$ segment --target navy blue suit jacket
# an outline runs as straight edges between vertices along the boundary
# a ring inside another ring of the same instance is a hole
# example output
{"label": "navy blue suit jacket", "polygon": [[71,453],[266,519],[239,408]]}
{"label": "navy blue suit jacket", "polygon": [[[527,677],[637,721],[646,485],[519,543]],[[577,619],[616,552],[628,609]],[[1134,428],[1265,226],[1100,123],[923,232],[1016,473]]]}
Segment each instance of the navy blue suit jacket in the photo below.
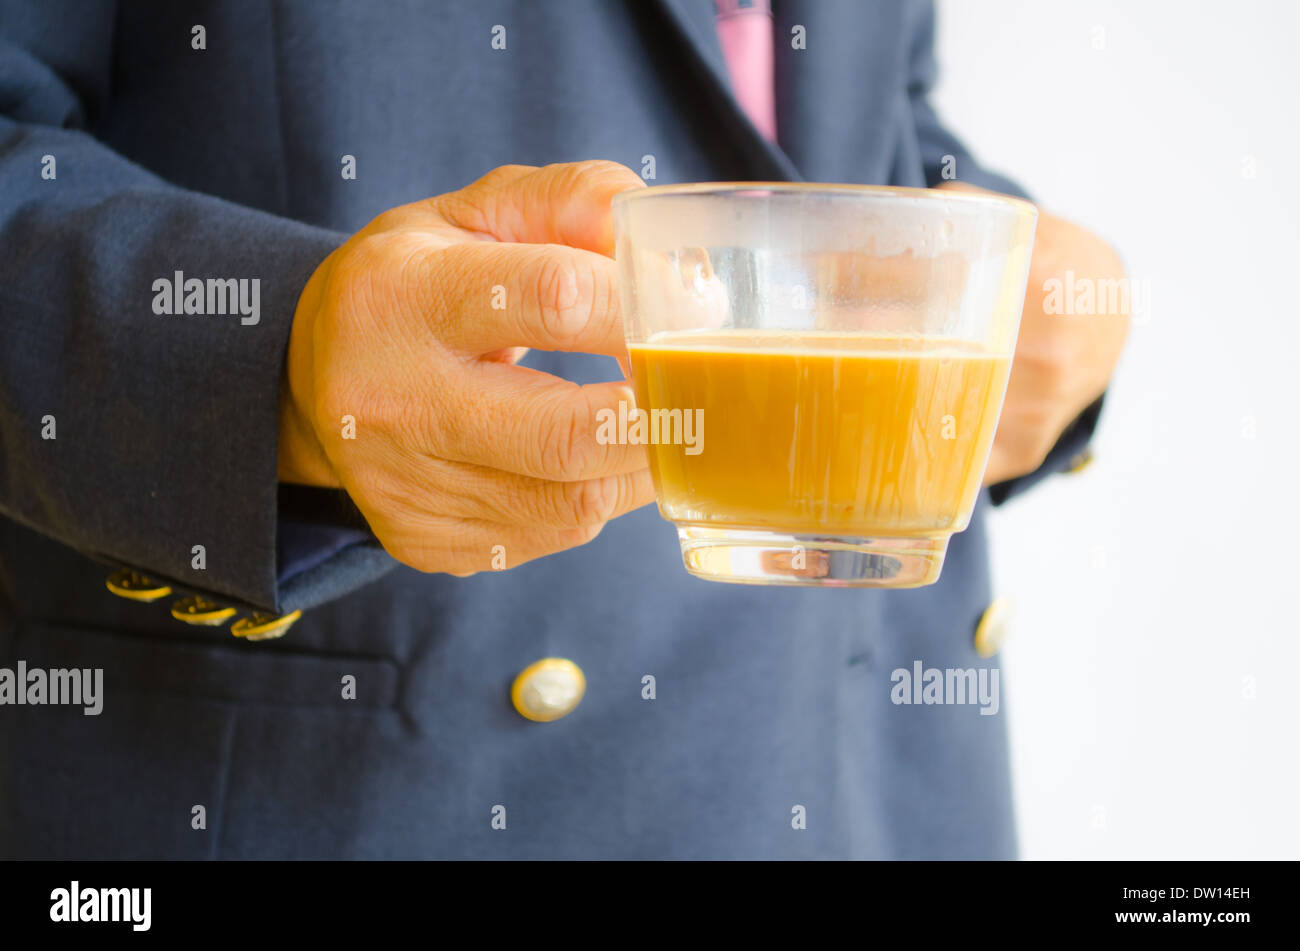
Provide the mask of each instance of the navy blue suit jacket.
{"label": "navy blue suit jacket", "polygon": [[[968,530],[954,539],[940,583],[916,591],[806,590],[709,585],[684,573],[674,531],[649,507],[612,523],[594,543],[504,572],[457,579],[396,566],[337,495],[277,489],[277,393],[294,305],[310,273],[346,236],[389,207],[458,188],[498,165],[607,158],[638,168],[653,154],[659,182],[752,179],[935,185],[948,155],[962,180],[1014,193],[944,130],[926,98],[935,77],[930,3],[776,0],[778,145],[762,139],[732,97],[707,0],[524,2],[96,2],[0,0],[0,667],[103,668],[103,713],[86,717],[78,707],[0,705],[0,857],[1001,857],[1015,854],[1005,719],[966,705],[894,705],[890,671],[900,667],[981,667],[971,636],[991,597],[983,500]],[[116,599],[103,585],[110,567],[123,565],[233,606],[305,614],[283,639],[254,643],[173,621],[166,606]],[[260,322],[155,316],[153,281],[174,274],[261,279]],[[544,725],[521,719],[507,693],[516,672],[542,656],[570,657],[587,673],[588,695],[572,716]],[[533,354],[533,365],[578,381],[610,377],[613,366],[583,355]],[[1081,420],[1034,477],[999,488],[999,499],[1061,467],[1089,436],[1096,415]],[[356,157],[355,180],[340,175],[342,156]],[[642,698],[643,676],[656,677],[656,699]],[[789,43],[794,25],[805,27],[806,50]],[[492,828],[493,807],[506,807],[507,828]],[[496,25],[505,26],[506,49],[491,48]],[[357,698],[344,700],[339,684],[350,674]],[[206,49],[193,48],[194,25],[205,27]]]}

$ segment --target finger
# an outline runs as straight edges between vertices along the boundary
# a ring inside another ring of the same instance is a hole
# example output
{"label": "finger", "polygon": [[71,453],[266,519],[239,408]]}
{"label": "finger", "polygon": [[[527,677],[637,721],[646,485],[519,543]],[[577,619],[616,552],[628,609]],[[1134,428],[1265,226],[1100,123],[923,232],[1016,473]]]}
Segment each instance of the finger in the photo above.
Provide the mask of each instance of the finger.
{"label": "finger", "polygon": [[584,545],[595,539],[604,528],[605,522],[570,528],[549,528],[541,529],[495,523],[470,523],[467,533],[453,552],[453,570],[459,573],[471,573],[489,570],[507,570],[536,559]]}
{"label": "finger", "polygon": [[615,263],[610,259],[589,251],[564,246],[471,242],[433,252],[427,259],[427,282],[438,300],[428,313],[436,336],[446,347],[479,356],[512,347],[619,355],[626,354]]}
{"label": "finger", "polygon": [[[436,484],[440,492],[437,503],[439,514],[511,524],[552,528],[571,528],[607,522],[654,501],[655,491],[648,469],[593,479],[569,482],[548,481],[488,468],[431,459],[423,485]],[[427,497],[427,493],[419,492],[416,497]]]}
{"label": "finger", "polygon": [[485,363],[473,368],[472,383],[458,405],[445,399],[427,401],[430,409],[416,449],[432,456],[552,481],[578,481],[631,472],[648,467],[645,446],[628,444],[618,425],[621,413],[628,418],[636,406],[630,385],[623,381],[579,385],[533,369],[497,363]]}
{"label": "finger", "polygon": [[566,528],[539,528],[477,520],[428,515],[417,511],[404,511],[398,517],[374,527],[383,547],[396,559],[420,571],[446,573],[464,576],[483,571],[508,569],[538,558],[585,544],[599,535],[605,523]]}
{"label": "finger", "polygon": [[633,248],[623,265],[629,269],[636,296],[640,328],[628,328],[640,337],[653,326],[655,334],[677,331],[720,330],[731,320],[730,288],[715,271],[708,251],[703,248],[685,248],[673,255]]}
{"label": "finger", "polygon": [[545,166],[523,174],[501,174],[435,200],[439,212],[458,227],[494,236],[498,241],[540,244],[558,243],[607,255],[613,255],[614,243],[610,204],[616,193],[645,186],[643,180],[628,168],[615,162],[598,160]]}

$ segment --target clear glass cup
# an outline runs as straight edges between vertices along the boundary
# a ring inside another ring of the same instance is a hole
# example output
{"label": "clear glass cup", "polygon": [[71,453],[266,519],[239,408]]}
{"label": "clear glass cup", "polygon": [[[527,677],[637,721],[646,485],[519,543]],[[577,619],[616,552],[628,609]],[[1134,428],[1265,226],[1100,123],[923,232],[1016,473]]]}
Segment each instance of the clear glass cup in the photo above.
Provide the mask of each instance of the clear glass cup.
{"label": "clear glass cup", "polygon": [[677,526],[686,569],[713,581],[790,585],[916,587],[938,580],[950,536],[969,524],[1001,409],[1022,309],[1037,213],[1025,200],[958,191],[784,183],[724,183],[653,187],[621,193],[614,201],[616,254],[636,405],[620,412],[619,440],[647,443],[661,514]]}

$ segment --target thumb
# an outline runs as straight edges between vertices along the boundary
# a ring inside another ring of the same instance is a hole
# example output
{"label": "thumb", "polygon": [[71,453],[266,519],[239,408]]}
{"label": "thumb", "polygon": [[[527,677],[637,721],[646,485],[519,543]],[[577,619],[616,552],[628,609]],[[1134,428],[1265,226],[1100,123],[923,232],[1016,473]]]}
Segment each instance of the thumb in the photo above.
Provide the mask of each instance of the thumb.
{"label": "thumb", "polygon": [[594,160],[552,165],[530,170],[513,166],[511,175],[492,173],[461,190],[442,196],[440,211],[454,225],[490,236],[499,241],[542,244],[561,244],[612,256],[614,248],[611,202],[616,193],[645,186],[639,176],[626,166],[610,161]]}

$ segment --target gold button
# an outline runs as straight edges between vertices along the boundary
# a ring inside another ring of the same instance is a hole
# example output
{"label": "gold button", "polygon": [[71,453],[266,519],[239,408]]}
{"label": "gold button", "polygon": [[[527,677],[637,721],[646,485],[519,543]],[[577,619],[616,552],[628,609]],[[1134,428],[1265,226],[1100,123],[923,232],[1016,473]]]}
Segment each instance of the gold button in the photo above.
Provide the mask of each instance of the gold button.
{"label": "gold button", "polygon": [[1012,601],[1004,596],[994,600],[988,607],[978,623],[974,639],[975,650],[982,657],[991,657],[999,651],[1007,635],[1013,611]]}
{"label": "gold button", "polygon": [[539,722],[548,722],[564,717],[577,707],[585,693],[585,677],[581,669],[570,660],[559,658],[545,658],[527,667],[516,677],[511,690],[512,701],[517,711],[525,718]]}
{"label": "gold button", "polygon": [[1077,474],[1082,472],[1092,465],[1095,458],[1091,448],[1086,448],[1072,458],[1066,470],[1067,474]]}
{"label": "gold button", "polygon": [[259,612],[255,612],[249,616],[238,620],[231,627],[231,633],[235,636],[244,638],[250,641],[258,641],[282,637],[287,631],[301,616],[301,610],[297,610],[282,616]]}
{"label": "gold button", "polygon": [[120,597],[143,602],[152,602],[171,594],[172,588],[165,584],[153,581],[141,573],[128,569],[124,569],[115,572],[106,579],[106,586],[110,592]]}
{"label": "gold button", "polygon": [[171,613],[174,618],[188,624],[210,626],[220,625],[237,613],[235,607],[223,606],[199,596],[195,596],[178,600],[172,605]]}

